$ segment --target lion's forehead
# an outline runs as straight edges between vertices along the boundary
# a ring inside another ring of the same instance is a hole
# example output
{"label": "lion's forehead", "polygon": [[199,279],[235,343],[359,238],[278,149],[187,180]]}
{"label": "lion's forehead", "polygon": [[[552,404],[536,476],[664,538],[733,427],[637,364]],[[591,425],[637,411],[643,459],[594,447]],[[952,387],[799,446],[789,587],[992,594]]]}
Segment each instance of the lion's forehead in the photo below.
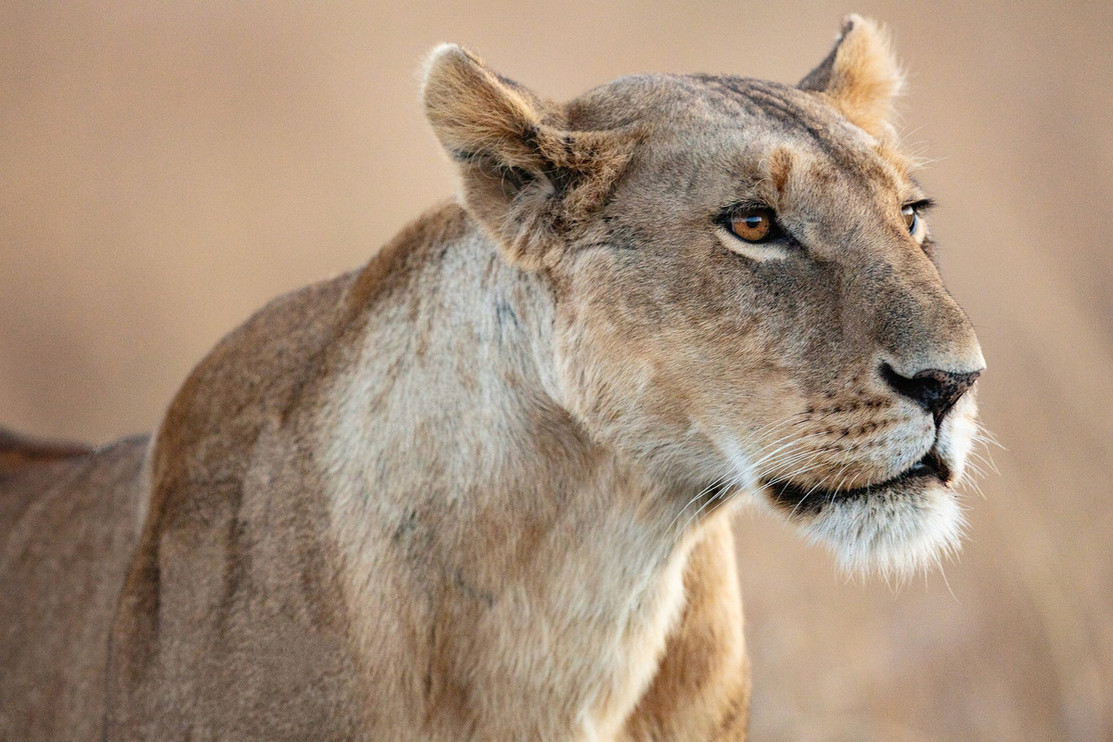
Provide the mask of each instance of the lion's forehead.
{"label": "lion's forehead", "polygon": [[[872,136],[847,120],[819,95],[781,84],[742,77],[703,75],[641,75],[622,78],[588,92],[567,106],[571,124],[579,129],[639,128],[644,132],[637,158],[650,176],[714,189],[717,185],[734,189],[774,185],[783,191],[766,197],[788,207],[784,187],[793,183],[824,184],[828,196],[849,188],[876,193],[899,193],[914,187],[909,178],[914,164],[889,140]],[[795,188],[796,197],[808,196],[815,188]]]}

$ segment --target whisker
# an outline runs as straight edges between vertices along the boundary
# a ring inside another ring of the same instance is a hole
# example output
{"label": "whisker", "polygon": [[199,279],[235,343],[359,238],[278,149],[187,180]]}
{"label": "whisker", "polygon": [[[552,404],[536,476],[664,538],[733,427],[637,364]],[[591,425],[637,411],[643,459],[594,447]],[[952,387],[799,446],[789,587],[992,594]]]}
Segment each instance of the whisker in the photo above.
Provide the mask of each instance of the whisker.
{"label": "whisker", "polygon": [[798,501],[789,515],[789,519],[795,516],[796,513],[803,504],[816,490],[820,489],[824,479],[822,479],[812,486]]}
{"label": "whisker", "polygon": [[[690,506],[724,483],[728,479],[728,475],[723,475],[716,478],[707,486],[688,501],[678,512],[670,522],[666,529],[671,529]],[[683,532],[683,527],[680,532]]]}

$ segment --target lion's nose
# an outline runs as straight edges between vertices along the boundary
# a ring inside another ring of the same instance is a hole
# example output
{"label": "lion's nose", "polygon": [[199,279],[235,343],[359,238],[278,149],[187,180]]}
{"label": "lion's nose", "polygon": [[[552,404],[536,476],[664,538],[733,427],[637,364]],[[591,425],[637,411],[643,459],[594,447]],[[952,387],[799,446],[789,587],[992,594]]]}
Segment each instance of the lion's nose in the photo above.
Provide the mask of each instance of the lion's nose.
{"label": "lion's nose", "polygon": [[893,389],[914,401],[932,414],[936,425],[939,425],[945,415],[965,392],[968,391],[980,374],[980,370],[971,372],[957,373],[936,369],[929,369],[918,372],[909,378],[898,373],[886,362],[881,368],[882,376]]}

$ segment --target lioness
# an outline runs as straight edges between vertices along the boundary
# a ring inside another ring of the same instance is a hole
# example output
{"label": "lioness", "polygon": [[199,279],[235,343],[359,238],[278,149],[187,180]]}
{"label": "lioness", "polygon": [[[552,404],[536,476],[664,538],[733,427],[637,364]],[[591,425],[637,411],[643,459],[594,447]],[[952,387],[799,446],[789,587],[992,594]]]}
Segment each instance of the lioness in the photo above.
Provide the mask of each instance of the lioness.
{"label": "lioness", "polygon": [[365,269],[278,298],[224,340],[188,377],[153,437],[128,440],[88,453],[5,438],[0,499],[0,737],[6,740],[63,739],[392,740],[739,740],[745,738],[750,688],[728,507],[747,496],[764,499],[855,568],[913,570],[955,543],[961,520],[952,487],[961,477],[975,427],[972,386],[984,363],[971,324],[940,283],[925,218],[927,202],[895,140],[890,104],[902,81],[885,39],[874,23],[851,15],[830,55],[796,87],[734,77],[650,74],[619,79],[563,105],[540,98],[453,45],[436,49],[427,67],[423,103],[435,133],[460,170],[461,197],[422,216],[373,257]]}

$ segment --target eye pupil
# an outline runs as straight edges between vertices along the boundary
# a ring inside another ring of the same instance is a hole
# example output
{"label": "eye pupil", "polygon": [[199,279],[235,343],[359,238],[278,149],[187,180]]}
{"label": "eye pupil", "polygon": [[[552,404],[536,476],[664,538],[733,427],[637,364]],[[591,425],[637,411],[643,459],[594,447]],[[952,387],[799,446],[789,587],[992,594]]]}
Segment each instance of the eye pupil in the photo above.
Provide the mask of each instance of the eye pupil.
{"label": "eye pupil", "polygon": [[759,209],[755,210],[749,210],[733,215],[730,220],[729,227],[731,232],[739,238],[747,242],[759,242],[771,236],[773,230],[774,220],[771,211],[767,209]]}

